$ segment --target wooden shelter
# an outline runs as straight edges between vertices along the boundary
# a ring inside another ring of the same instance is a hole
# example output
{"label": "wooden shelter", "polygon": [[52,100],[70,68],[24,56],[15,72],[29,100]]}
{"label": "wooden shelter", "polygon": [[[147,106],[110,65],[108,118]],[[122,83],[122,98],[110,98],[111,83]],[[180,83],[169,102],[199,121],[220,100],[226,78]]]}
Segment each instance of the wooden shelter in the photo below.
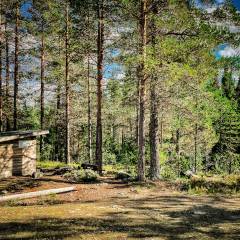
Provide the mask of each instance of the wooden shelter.
{"label": "wooden shelter", "polygon": [[37,147],[36,149],[37,143],[36,138],[39,136],[45,135],[49,133],[49,131],[45,131],[39,130],[41,131],[16,131],[6,132],[0,133],[0,179],[9,177],[14,176],[30,176],[36,172],[36,161],[37,155],[36,156]]}

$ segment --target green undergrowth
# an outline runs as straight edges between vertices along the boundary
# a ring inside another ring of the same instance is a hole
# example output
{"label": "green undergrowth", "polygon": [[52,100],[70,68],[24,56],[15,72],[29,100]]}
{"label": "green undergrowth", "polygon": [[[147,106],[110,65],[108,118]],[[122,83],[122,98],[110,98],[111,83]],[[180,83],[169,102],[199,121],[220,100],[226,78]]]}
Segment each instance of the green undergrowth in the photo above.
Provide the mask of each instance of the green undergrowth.
{"label": "green undergrowth", "polygon": [[220,193],[223,194],[235,194],[240,193],[240,175],[230,175],[226,176],[197,176],[193,177],[190,179],[178,179],[176,182],[178,186],[181,191],[187,191],[191,194],[205,194],[203,193],[210,194]]}
{"label": "green undergrowth", "polygon": [[120,172],[124,172],[133,176],[136,176],[136,167],[131,165],[125,166],[127,165],[118,164],[114,164],[116,165],[105,165],[103,168],[106,174],[111,174],[115,175]]}
{"label": "green undergrowth", "polygon": [[51,161],[37,161],[37,167],[40,168],[56,168],[71,166],[76,167],[79,165],[75,163],[73,163],[69,165],[67,165],[67,164],[63,162]]}
{"label": "green undergrowth", "polygon": [[37,200],[36,202],[32,202],[27,199],[25,200],[10,200],[2,203],[0,206],[11,207],[24,206],[39,205],[46,206],[53,205],[62,204],[65,202],[62,200],[58,199],[57,195],[55,194],[50,194],[52,195],[44,196],[40,196]]}
{"label": "green undergrowth", "polygon": [[96,182],[99,180],[99,175],[95,172],[91,170],[87,169],[88,170],[79,169],[81,170],[75,170],[67,173],[63,175],[64,178],[69,181],[72,182],[80,183],[83,182],[87,183]]}

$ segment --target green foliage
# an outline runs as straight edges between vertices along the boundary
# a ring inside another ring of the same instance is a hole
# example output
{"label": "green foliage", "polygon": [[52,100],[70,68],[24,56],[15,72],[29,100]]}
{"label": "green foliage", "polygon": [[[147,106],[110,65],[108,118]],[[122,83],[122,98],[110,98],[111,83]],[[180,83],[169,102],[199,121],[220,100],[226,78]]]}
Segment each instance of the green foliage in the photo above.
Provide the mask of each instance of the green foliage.
{"label": "green foliage", "polygon": [[[240,133],[239,90],[233,77],[233,73],[239,70],[239,56],[217,61],[213,50],[224,41],[237,47],[239,43],[239,35],[232,33],[224,26],[216,26],[212,22],[225,20],[239,25],[239,13],[227,4],[210,15],[196,9],[185,1],[177,0],[161,1],[156,4],[158,14],[151,11],[155,4],[151,5],[147,13],[147,31],[149,40],[147,44],[144,71],[146,75],[145,127],[145,161],[148,169],[150,161],[149,133],[148,129],[150,110],[150,87],[153,76],[155,80],[159,114],[158,118],[162,128],[160,160],[162,178],[173,178],[197,165],[196,171],[201,171],[206,164],[207,158],[215,167],[215,173],[236,172],[240,165]],[[137,132],[139,109],[139,64],[143,62],[139,45],[141,41],[139,31],[140,1],[120,0],[122,1],[104,1],[105,15],[104,70],[102,116],[103,138],[103,162],[121,168],[134,174],[138,159]],[[21,39],[25,41],[28,49],[21,49],[19,61],[22,66],[34,63],[32,67],[22,67],[19,98],[19,117],[18,121],[19,129],[40,129],[40,120],[39,91],[28,92],[28,82],[31,86],[40,80],[40,72],[39,56],[42,36],[44,38],[45,50],[45,93],[44,128],[50,129],[50,134],[44,138],[43,150],[39,159],[57,161],[56,166],[64,165],[66,141],[65,116],[65,69],[66,45],[64,36],[66,31],[66,1],[60,0],[32,1],[32,19],[21,18]],[[69,1],[69,63],[70,121],[71,159],[75,162],[94,162],[96,131],[96,82],[97,72],[96,63],[96,40],[98,32],[97,0],[81,1]],[[3,5],[3,12],[7,9],[9,25],[6,34],[10,40],[10,46],[14,38],[14,3]],[[8,117],[12,126],[12,100],[13,90],[10,83],[9,96],[4,96],[3,105],[3,115]],[[92,159],[89,159],[88,147],[89,111],[91,117]],[[54,163],[40,163],[40,166],[54,167]],[[76,178],[82,179],[83,173],[76,173]],[[219,74],[219,69],[224,69],[223,78]],[[10,60],[15,57],[10,50]],[[6,58],[3,51],[3,61]],[[6,124],[4,118],[4,130]],[[156,25],[154,30],[152,25]]]}
{"label": "green foliage", "polygon": [[109,137],[110,138],[106,138],[105,144],[104,161],[107,164],[116,164],[114,163],[123,164],[128,164],[133,165],[136,163],[137,159],[137,147],[136,147],[134,139],[130,138],[125,138],[123,143],[119,142],[121,143],[116,142],[113,138]]}
{"label": "green foliage", "polygon": [[21,129],[34,130],[39,129],[40,125],[39,116],[39,110],[37,108],[31,107],[26,106],[21,112],[21,120],[19,124]]}
{"label": "green foliage", "polygon": [[160,175],[162,179],[170,180],[171,179],[175,179],[177,178],[177,174],[175,169],[171,166],[169,165],[165,165],[161,167]]}
{"label": "green foliage", "polygon": [[52,168],[63,167],[67,166],[66,164],[62,162],[50,161],[37,161],[37,167],[40,168]]}
{"label": "green foliage", "polygon": [[234,194],[240,191],[240,176],[238,175],[229,175],[227,176],[214,176],[210,177],[204,176],[197,176],[187,180],[188,179],[182,180],[182,179],[177,182],[182,190],[186,190],[190,192],[191,193],[197,194],[206,193],[226,193],[224,194],[230,193]]}
{"label": "green foliage", "polygon": [[93,171],[88,169],[86,170],[80,169],[82,170],[76,170],[66,173],[63,177],[69,181],[79,183],[84,182],[88,183],[92,182],[96,182],[98,180],[99,176],[96,172]]}

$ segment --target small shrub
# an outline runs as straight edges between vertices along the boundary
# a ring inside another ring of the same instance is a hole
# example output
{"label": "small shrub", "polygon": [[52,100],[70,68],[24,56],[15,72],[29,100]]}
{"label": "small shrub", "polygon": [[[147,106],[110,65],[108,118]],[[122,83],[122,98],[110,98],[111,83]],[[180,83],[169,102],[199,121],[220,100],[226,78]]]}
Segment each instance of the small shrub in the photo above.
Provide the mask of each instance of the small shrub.
{"label": "small shrub", "polygon": [[172,179],[176,179],[177,177],[176,172],[169,166],[166,165],[162,167],[160,173],[160,174],[162,178],[163,179],[167,179],[165,180]]}
{"label": "small shrub", "polygon": [[136,177],[133,173],[132,175],[130,171],[130,173],[128,172],[120,171],[116,173],[115,178],[115,179],[120,180],[122,180],[124,182],[128,182],[136,180]]}
{"label": "small shrub", "polygon": [[130,179],[131,177],[131,175],[125,172],[119,171],[121,172],[117,172],[116,175],[116,177],[115,178],[119,180]]}
{"label": "small shrub", "polygon": [[104,162],[107,164],[116,164],[116,155],[110,152],[106,151],[105,153],[104,151]]}
{"label": "small shrub", "polygon": [[91,170],[85,170],[83,175],[82,180],[85,182],[96,182],[99,176],[97,173]]}
{"label": "small shrub", "polygon": [[179,182],[180,190],[188,191],[192,193],[236,193],[240,191],[240,176],[238,175],[229,175],[224,177],[218,176],[206,177],[208,176],[199,176],[191,177],[191,179],[183,180],[182,178]]}
{"label": "small shrub", "polygon": [[78,183],[81,182],[96,182],[98,179],[99,175],[95,172],[91,170],[87,169],[85,170],[81,169],[79,170],[75,170],[67,173],[62,176],[69,181]]}

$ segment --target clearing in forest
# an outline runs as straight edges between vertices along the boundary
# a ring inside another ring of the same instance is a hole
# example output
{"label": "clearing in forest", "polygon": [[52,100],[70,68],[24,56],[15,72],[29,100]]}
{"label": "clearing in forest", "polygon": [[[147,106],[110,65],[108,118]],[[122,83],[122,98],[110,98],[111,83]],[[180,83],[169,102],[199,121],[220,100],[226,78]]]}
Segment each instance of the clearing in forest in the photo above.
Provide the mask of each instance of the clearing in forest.
{"label": "clearing in forest", "polygon": [[[75,184],[77,191],[60,195],[55,195],[33,199],[5,203],[0,205],[0,239],[82,239],[167,239],[171,240],[186,239],[227,239],[231,240],[240,238],[240,198],[237,196],[197,196],[179,192],[166,183],[162,182],[155,184],[140,185],[124,184],[105,177],[100,183],[90,184]],[[61,178],[41,179],[39,186],[34,185],[32,189],[24,189],[22,192],[34,191],[48,188],[70,186],[65,182]]]}

